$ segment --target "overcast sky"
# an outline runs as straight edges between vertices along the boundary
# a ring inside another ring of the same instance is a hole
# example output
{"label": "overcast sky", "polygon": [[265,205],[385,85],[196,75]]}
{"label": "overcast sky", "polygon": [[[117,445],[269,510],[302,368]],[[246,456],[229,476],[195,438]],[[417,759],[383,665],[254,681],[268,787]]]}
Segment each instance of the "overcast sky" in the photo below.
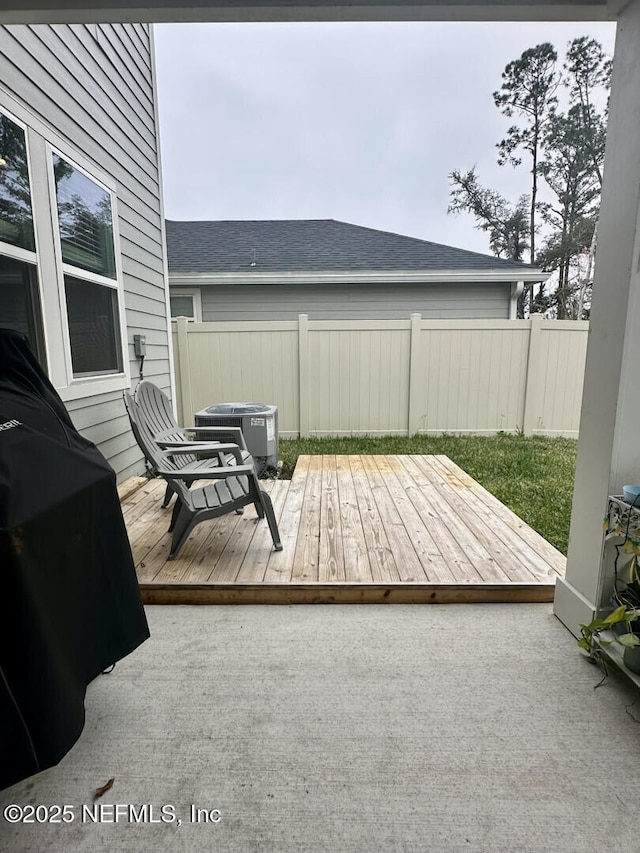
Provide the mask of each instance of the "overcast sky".
{"label": "overcast sky", "polygon": [[584,34],[597,38],[611,55],[616,31],[613,24],[556,24],[320,23],[316,24],[249,24],[159,25],[155,26],[161,138],[166,214],[171,219],[284,219],[331,218],[482,252],[489,252],[487,236],[474,228],[473,217],[447,215],[451,170],[477,167],[481,181],[514,200],[527,189],[529,178],[524,168],[497,167],[495,146],[510,125],[493,104],[492,93],[500,87],[503,67],[528,48],[549,40],[563,57],[568,40]]}

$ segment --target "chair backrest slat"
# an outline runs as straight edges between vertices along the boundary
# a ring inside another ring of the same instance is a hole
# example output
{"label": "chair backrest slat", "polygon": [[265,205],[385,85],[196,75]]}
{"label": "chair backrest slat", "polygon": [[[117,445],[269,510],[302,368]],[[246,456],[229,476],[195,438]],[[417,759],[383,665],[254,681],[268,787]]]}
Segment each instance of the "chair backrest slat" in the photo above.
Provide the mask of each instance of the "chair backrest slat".
{"label": "chair backrest slat", "polygon": [[135,393],[135,401],[144,415],[151,431],[156,434],[163,433],[169,433],[164,437],[170,441],[178,442],[183,440],[183,434],[174,417],[170,402],[162,390],[150,382],[144,380],[138,386]]}

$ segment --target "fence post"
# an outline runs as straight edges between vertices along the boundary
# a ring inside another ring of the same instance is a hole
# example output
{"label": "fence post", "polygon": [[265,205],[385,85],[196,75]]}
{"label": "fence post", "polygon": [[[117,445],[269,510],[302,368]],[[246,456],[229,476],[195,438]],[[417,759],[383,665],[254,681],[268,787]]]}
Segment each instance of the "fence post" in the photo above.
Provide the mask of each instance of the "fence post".
{"label": "fence post", "polygon": [[192,398],[191,373],[191,367],[189,357],[188,330],[189,321],[184,317],[178,317],[176,321],[177,327],[177,350],[176,354],[179,366],[179,373],[181,386],[180,391],[182,410],[180,423],[190,425],[193,420],[194,412]]}
{"label": "fence post", "polygon": [[543,318],[539,312],[530,316],[530,332],[524,406],[523,429],[525,436],[532,436],[538,425],[543,399],[543,389],[544,385],[543,368],[541,361],[541,347],[540,349]]}
{"label": "fence post", "polygon": [[298,350],[299,372],[299,434],[301,438],[307,437],[309,432],[310,375],[308,337],[308,314],[298,314]]}
{"label": "fence post", "polygon": [[419,381],[422,370],[421,325],[422,318],[420,313],[411,313],[410,318],[410,350],[409,373],[408,404],[408,436],[416,435],[419,428]]}

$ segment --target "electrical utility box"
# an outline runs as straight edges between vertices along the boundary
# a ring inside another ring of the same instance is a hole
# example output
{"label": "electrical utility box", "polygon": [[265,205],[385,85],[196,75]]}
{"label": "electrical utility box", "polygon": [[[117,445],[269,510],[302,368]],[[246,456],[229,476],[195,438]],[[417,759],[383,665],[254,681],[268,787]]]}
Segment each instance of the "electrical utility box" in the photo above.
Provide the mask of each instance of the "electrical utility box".
{"label": "electrical utility box", "polygon": [[[248,449],[254,459],[258,476],[264,478],[276,476],[278,471],[278,411],[277,406],[260,403],[241,402],[215,404],[204,409],[195,414],[195,426],[236,427],[241,429]],[[206,432],[195,435],[200,440],[207,440]],[[235,441],[233,434],[229,434],[228,439],[222,436],[222,440]]]}

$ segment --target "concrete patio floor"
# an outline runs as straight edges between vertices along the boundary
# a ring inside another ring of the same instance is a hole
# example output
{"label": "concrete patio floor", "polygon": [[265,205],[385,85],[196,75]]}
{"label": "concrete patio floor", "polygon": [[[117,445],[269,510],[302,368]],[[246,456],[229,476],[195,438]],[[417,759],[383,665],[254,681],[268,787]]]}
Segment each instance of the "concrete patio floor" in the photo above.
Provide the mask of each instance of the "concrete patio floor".
{"label": "concrete patio floor", "polygon": [[[580,658],[575,641],[544,604],[459,605],[148,607],[152,639],[88,688],[86,728],[78,743],[58,766],[0,793],[0,805],[71,804],[75,820],[65,825],[10,825],[0,816],[0,849],[11,852],[178,851],[240,853],[435,851],[485,853],[578,853],[600,849],[637,850],[640,806],[640,726],[629,713],[640,719],[639,691],[622,676],[611,676],[598,690],[599,671]],[[171,804],[182,823],[82,822],[82,805],[95,812],[96,803],[113,822],[113,804],[150,805],[146,819],[160,820],[160,807]],[[191,807],[221,812],[219,823],[190,823]],[[113,788],[94,803],[94,790],[114,777]]]}

